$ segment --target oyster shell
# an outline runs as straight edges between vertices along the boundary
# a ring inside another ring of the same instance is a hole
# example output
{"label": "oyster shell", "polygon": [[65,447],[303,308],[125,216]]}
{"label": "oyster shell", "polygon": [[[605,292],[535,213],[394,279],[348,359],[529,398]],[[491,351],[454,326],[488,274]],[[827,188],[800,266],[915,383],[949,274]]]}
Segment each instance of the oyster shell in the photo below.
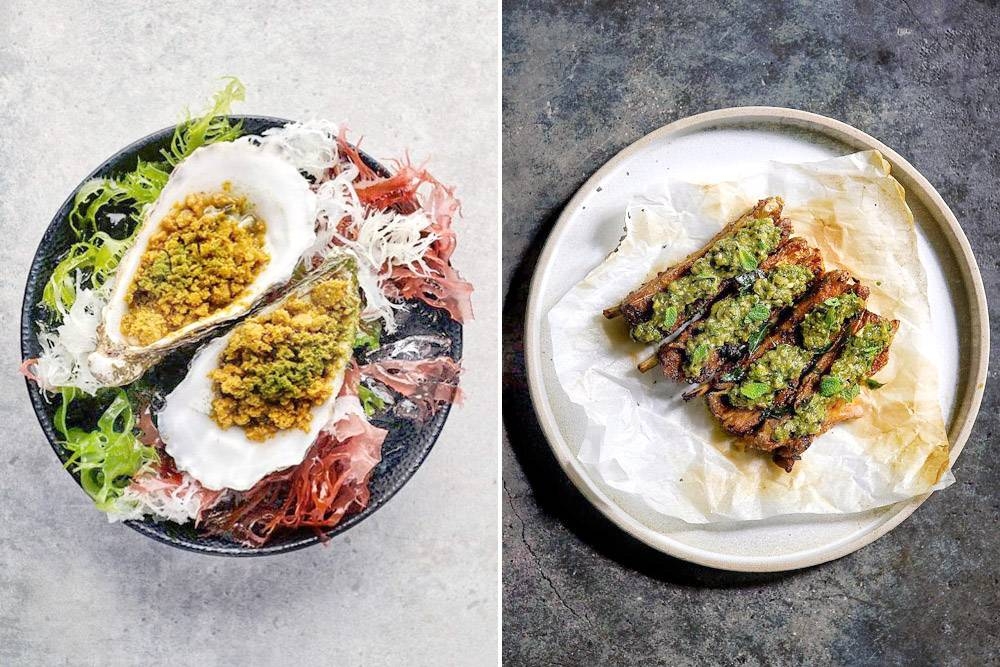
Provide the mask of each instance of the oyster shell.
{"label": "oyster shell", "polygon": [[[146,212],[134,244],[124,256],[117,271],[109,301],[102,314],[95,352],[87,359],[90,370],[98,381],[107,386],[119,386],[133,381],[168,352],[180,345],[197,341],[216,327],[246,314],[271,292],[289,282],[303,254],[315,240],[316,199],[308,183],[290,163],[247,142],[213,144],[200,148],[175,168],[157,201]],[[267,260],[257,274],[228,304],[144,344],[122,332],[122,321],[130,308],[128,296],[145,252],[167,216],[173,212],[174,205],[185,201],[188,196],[219,192],[228,188],[235,195],[245,197],[256,219],[264,222],[263,247]]]}
{"label": "oyster shell", "polygon": [[[355,268],[351,259],[338,259],[306,277],[284,297],[264,307],[224,335],[205,344],[194,356],[186,376],[166,398],[162,409],[156,414],[159,433],[176,466],[210,489],[247,490],[271,472],[298,465],[330,419],[352,355],[361,307]],[[334,318],[329,341],[323,352],[330,354],[326,372],[319,376],[297,372],[316,349],[295,347],[301,339],[276,343],[275,331],[311,331],[306,323],[317,311]],[[270,420],[272,407],[283,417],[289,409],[289,401],[299,401],[305,421],[272,429],[263,437],[253,431],[262,420]],[[288,395],[270,396],[266,387],[273,388],[278,382],[305,382],[311,398],[288,399]],[[310,298],[320,284],[329,288],[334,280],[338,283],[332,293],[340,296],[332,306]],[[233,395],[243,396],[237,406],[253,405],[234,420],[221,419],[216,409],[233,407]],[[286,309],[293,298],[300,305],[309,301],[309,310],[287,319],[291,310],[285,310],[276,324],[267,320],[278,309]],[[252,351],[251,358],[267,357],[264,375],[255,375],[243,352]],[[311,393],[320,385],[329,393],[325,396]],[[221,368],[225,377],[212,375]]]}

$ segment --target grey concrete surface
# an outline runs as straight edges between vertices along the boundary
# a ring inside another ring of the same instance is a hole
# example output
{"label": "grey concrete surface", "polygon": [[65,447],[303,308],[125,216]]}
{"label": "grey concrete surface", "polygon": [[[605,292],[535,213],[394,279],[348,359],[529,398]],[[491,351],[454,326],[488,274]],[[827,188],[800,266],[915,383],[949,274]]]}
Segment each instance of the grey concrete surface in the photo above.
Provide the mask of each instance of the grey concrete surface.
{"label": "grey concrete surface", "polygon": [[[0,424],[0,664],[7,665],[320,665],[493,665],[497,659],[497,344],[498,18],[493,2],[385,3],[187,2],[164,0],[156,3],[26,2],[0,2]],[[65,196],[95,165],[132,140],[175,122],[186,104],[198,108],[218,86],[218,76],[238,75],[249,89],[243,112],[305,119],[315,117],[347,122],[375,157],[395,157],[407,148],[445,181],[456,184],[465,208],[456,263],[475,284],[477,320],[466,328],[466,404],[453,412],[437,446],[411,482],[378,513],[331,544],[277,557],[235,560],[189,554],[160,545],[120,525],[108,525],[56,461],[33,417],[18,370],[18,314],[28,265],[45,227]]]}
{"label": "grey concrete surface", "polygon": [[[1000,193],[1000,10],[996,2],[741,1],[652,3],[513,1],[503,3],[503,108],[504,412],[506,439],[503,451],[503,657],[508,665],[700,665],[704,664],[997,665],[1000,627],[1000,487],[997,483],[1000,388],[994,363],[978,423],[956,467],[957,484],[936,495],[888,536],[844,559],[804,571],[777,575],[739,575],[704,569],[663,556],[629,538],[589,507],[553,462],[527,401],[520,333],[528,281],[546,235],[564,203],[597,167],[640,136],[675,119],[715,108],[759,104],[797,107],[841,119],[879,138],[910,160],[939,190],[959,218],[977,254],[989,297],[1000,301]],[[992,335],[1000,341],[1000,317],[993,307]]]}

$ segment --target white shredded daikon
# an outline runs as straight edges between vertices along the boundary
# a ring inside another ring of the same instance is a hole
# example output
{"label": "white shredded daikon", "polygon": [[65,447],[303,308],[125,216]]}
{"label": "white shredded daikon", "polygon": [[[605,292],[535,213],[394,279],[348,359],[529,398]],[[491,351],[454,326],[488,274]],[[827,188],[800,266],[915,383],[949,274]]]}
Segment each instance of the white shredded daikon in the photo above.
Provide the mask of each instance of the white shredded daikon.
{"label": "white shredded daikon", "polygon": [[295,122],[267,130],[260,136],[246,136],[245,140],[259,144],[265,151],[274,152],[302,172],[308,174],[318,182],[324,180],[329,169],[336,163],[338,158],[337,139],[339,128],[336,124],[323,120],[313,120],[305,122]]}
{"label": "white shredded daikon", "polygon": [[[389,334],[396,330],[394,311],[402,307],[386,298],[383,287],[395,267],[407,266],[416,273],[428,273],[423,257],[438,237],[427,231],[432,221],[422,210],[405,215],[392,211],[369,210],[361,204],[353,183],[358,175],[357,167],[345,161],[340,164],[340,172],[331,178],[331,168],[338,160],[337,140],[338,126],[330,122],[313,120],[301,123],[295,122],[265,131],[262,136],[248,139],[277,154],[314,179],[314,190],[317,196],[317,241],[306,255],[307,262],[319,262],[336,244],[350,251],[357,258],[359,286],[365,298],[365,307],[360,317],[366,321],[382,320],[384,330]],[[349,235],[341,234],[338,229],[351,231]]]}
{"label": "white shredded daikon", "polygon": [[[315,187],[318,204],[318,228],[317,241],[308,255],[311,260],[322,258],[335,244],[348,250],[357,258],[359,286],[365,298],[366,307],[360,316],[366,321],[382,320],[384,329],[389,334],[396,330],[394,311],[402,306],[389,300],[382,288],[396,266],[408,266],[416,273],[428,272],[423,257],[438,237],[427,231],[433,221],[421,211],[405,215],[392,211],[367,210],[360,202],[353,184],[358,172],[352,164],[335,177]],[[351,232],[348,236],[338,231],[338,227]]]}
{"label": "white shredded daikon", "polygon": [[426,231],[433,221],[421,211],[405,215],[390,211],[367,211],[365,217],[353,221],[355,240],[334,232],[339,241],[358,258],[359,272],[359,282],[366,297],[367,306],[361,317],[365,319],[382,319],[386,333],[393,333],[396,329],[394,310],[402,307],[385,297],[382,285],[389,280],[395,267],[407,266],[416,273],[427,273],[428,269],[423,258],[432,243],[439,238],[434,234]]}
{"label": "white shredded daikon", "polygon": [[403,215],[390,211],[373,211],[357,225],[357,240],[345,242],[367,255],[373,266],[383,266],[382,275],[387,278],[395,266],[407,266],[416,273],[425,275],[429,273],[429,269],[424,261],[424,256],[432,244],[438,239],[437,235],[427,231],[433,222],[422,210],[409,214]]}
{"label": "white shredded daikon", "polygon": [[205,490],[188,473],[182,473],[182,482],[178,484],[164,481],[152,476],[139,478],[125,489],[122,494],[115,502],[114,509],[107,514],[109,522],[113,522],[141,519],[146,516],[152,516],[159,520],[167,520],[182,524],[197,518],[202,509]]}
{"label": "white shredded daikon", "polygon": [[311,249],[306,253],[309,258],[322,257],[338,238],[336,232],[338,223],[345,219],[352,221],[364,218],[365,210],[359,199],[353,184],[354,179],[358,176],[358,169],[352,164],[344,167],[342,171],[335,177],[317,185],[314,189],[317,199],[317,211],[318,223],[317,240]]}
{"label": "white shredded daikon", "polygon": [[384,332],[390,334],[395,332],[397,328],[394,311],[404,307],[389,300],[384,294],[378,274],[368,265],[364,264],[359,261],[357,275],[359,289],[364,296],[365,306],[360,315],[361,319],[366,322],[381,321]]}
{"label": "white shredded daikon", "polygon": [[44,323],[39,325],[40,329],[38,336],[42,351],[32,371],[42,387],[51,390],[61,387],[75,387],[89,394],[93,394],[102,386],[91,373],[86,359],[96,347],[98,327],[100,323],[102,310],[107,302],[107,289],[94,290],[81,287],[78,274],[75,300],[71,308],[63,314],[62,323],[53,329],[48,329]]}
{"label": "white shredded daikon", "polygon": [[358,198],[353,182],[359,173],[353,164],[344,165],[341,172],[333,178],[317,185],[314,189],[317,196],[317,240],[306,254],[307,262],[318,264],[335,247],[346,249],[356,259],[358,284],[366,303],[360,317],[366,322],[382,320],[384,330],[391,333],[396,327],[393,311],[396,306],[384,295],[379,274],[379,267],[373,266],[370,259],[343,245],[343,238],[337,232],[338,223],[345,220],[350,224],[355,220],[365,218],[365,209]]}

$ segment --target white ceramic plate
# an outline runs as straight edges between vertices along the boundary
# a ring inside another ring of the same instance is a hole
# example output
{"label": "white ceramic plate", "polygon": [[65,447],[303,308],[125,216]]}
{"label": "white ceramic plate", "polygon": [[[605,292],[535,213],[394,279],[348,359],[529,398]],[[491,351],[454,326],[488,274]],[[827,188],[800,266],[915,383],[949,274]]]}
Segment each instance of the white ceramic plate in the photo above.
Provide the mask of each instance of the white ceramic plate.
{"label": "white ceramic plate", "polygon": [[725,180],[727,175],[766,161],[799,162],[820,160],[869,149],[878,149],[892,165],[892,174],[907,191],[906,199],[916,218],[920,257],[927,271],[934,338],[940,342],[941,402],[948,425],[953,464],[967,440],[981,401],[987,373],[989,329],[984,287],[968,242],[951,210],[925,178],[895,152],[873,138],[841,122],[807,112],[771,107],[742,107],[709,112],[680,120],[653,132],[616,155],[584,184],[563,211],[544,248],[531,283],[525,334],[526,361],[532,401],[553,452],[570,479],[597,508],[626,532],[664,553],[696,563],[735,571],[778,571],[806,567],[839,558],[870,543],[906,519],[930,494],[864,513],[831,516],[809,515],[784,516],[761,521],[693,525],[655,515],[593,477],[576,456],[586,422],[582,408],[570,402],[559,384],[553,367],[547,314],[550,308],[615,247],[622,233],[622,218],[626,205],[665,175],[690,180]]}

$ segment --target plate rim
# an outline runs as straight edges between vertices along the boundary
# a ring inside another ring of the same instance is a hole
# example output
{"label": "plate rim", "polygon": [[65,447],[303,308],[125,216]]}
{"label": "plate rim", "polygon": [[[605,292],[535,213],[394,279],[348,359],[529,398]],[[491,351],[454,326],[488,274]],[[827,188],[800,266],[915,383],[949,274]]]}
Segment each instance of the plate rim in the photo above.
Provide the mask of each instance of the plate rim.
{"label": "plate rim", "polygon": [[[205,545],[166,535],[153,529],[149,521],[161,523],[154,519],[128,520],[121,522],[138,533],[155,541],[180,550],[212,556],[244,558],[253,558],[284,554],[318,544],[324,544],[368,518],[391,500],[413,477],[425,461],[441,436],[453,406],[449,403],[441,408],[427,423],[430,428],[436,431],[412,465],[404,468],[404,477],[399,484],[377,499],[371,499],[363,509],[346,516],[333,527],[306,534],[306,529],[302,529],[303,534],[287,542],[259,547],[248,547],[234,542],[227,546]],[[37,335],[31,315],[36,304],[29,302],[29,293],[34,269],[46,240],[56,232],[60,224],[66,224],[66,217],[60,213],[74,202],[77,193],[84,184],[100,175],[124,155],[136,156],[146,147],[161,137],[168,138],[177,125],[171,125],[148,133],[113,152],[76,185],[57,209],[43,231],[29,265],[25,281],[20,312],[20,359],[27,359],[28,337]],[[26,376],[25,383],[33,412],[46,440],[60,462],[62,458],[57,442],[51,438],[44,422],[47,418],[39,403],[42,392]],[[232,113],[223,115],[233,120],[270,123],[281,125],[295,121],[277,116]],[[389,174],[388,169],[380,161],[358,148],[361,157],[371,168]],[[456,321],[456,345],[460,362],[464,351],[464,324]],[[67,470],[76,485],[81,486],[79,476]]]}
{"label": "plate rim", "polygon": [[914,512],[933,492],[881,508],[890,515],[875,527],[822,547],[813,547],[778,556],[739,556],[723,554],[684,544],[639,522],[582,473],[582,465],[560,432],[545,395],[541,370],[541,282],[558,242],[585,199],[606,176],[626,160],[653,143],[667,137],[727,124],[761,122],[802,128],[818,132],[858,148],[879,150],[892,167],[894,177],[925,205],[945,237],[958,262],[971,317],[970,371],[960,403],[956,407],[954,426],[950,431],[950,465],[954,464],[971,434],[981,403],[987,379],[989,355],[989,313],[981,274],[970,244],[954,213],[929,181],[903,157],[882,142],[844,122],[815,113],[785,107],[749,106],[724,108],[688,116],[658,128],[622,149],[593,173],[567,202],[547,237],[531,278],[523,331],[525,361],[530,399],[545,438],[559,465],[580,493],[618,528],[661,553],[704,566],[738,572],[777,572],[804,568],[835,560],[866,546],[892,530]]}

